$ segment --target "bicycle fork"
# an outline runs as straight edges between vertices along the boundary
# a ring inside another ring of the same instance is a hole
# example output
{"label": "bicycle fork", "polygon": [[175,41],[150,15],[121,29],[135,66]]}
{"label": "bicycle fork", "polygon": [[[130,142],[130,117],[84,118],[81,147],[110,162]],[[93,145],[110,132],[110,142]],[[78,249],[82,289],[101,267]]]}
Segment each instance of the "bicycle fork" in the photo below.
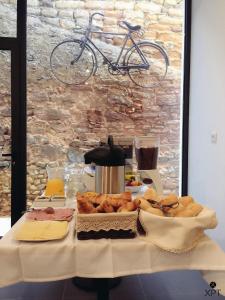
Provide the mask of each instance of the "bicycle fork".
{"label": "bicycle fork", "polygon": [[86,40],[82,41],[81,45],[82,47],[79,54],[76,58],[73,58],[75,59],[71,61],[71,65],[74,65],[74,63],[78,62],[83,53],[84,49],[85,49],[86,41],[84,41]]}

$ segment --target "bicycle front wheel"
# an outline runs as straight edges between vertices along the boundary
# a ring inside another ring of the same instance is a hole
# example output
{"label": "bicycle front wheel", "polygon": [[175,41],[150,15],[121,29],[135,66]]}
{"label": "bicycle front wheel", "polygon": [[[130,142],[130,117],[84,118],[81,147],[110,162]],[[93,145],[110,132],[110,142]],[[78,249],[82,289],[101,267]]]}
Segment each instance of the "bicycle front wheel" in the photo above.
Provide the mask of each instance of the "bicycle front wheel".
{"label": "bicycle front wheel", "polygon": [[128,69],[128,74],[131,80],[137,85],[144,88],[153,88],[158,87],[165,78],[167,73],[169,62],[166,52],[158,45],[153,43],[149,43],[145,42],[147,43],[143,43],[137,44],[140,50],[149,64],[149,67],[145,69],[143,68],[139,68],[143,63],[140,55],[135,47],[131,49],[128,53],[127,65],[132,67]]}
{"label": "bicycle front wheel", "polygon": [[90,77],[93,74],[96,62],[95,55],[92,50],[92,49],[86,46],[81,55],[82,46],[82,42],[79,40],[73,40],[69,41],[65,41],[57,45],[53,50],[50,57],[50,64],[52,72],[57,80],[65,84],[73,85],[71,84],[77,85],[85,83]]}

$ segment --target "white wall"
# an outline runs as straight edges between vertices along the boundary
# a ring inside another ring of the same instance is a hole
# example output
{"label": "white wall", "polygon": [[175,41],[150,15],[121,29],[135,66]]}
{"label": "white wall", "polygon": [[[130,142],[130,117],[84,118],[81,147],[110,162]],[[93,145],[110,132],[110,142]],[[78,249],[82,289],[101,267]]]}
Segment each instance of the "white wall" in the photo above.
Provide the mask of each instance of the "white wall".
{"label": "white wall", "polygon": [[[191,63],[191,79],[190,102],[190,134],[189,138],[190,142],[189,157],[189,194],[191,194],[200,202],[216,209],[219,222],[219,226],[215,230],[208,233],[219,242],[221,246],[225,249],[225,0],[192,0],[193,4],[192,15],[192,40]],[[217,132],[218,139],[216,144],[211,143],[211,132]]]}

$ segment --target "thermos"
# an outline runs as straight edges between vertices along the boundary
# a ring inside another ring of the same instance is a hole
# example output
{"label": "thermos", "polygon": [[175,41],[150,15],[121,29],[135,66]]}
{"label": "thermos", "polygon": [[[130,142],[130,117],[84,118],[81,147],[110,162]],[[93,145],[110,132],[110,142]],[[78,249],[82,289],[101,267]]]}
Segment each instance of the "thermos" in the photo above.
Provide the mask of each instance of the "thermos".
{"label": "thermos", "polygon": [[95,178],[95,191],[99,193],[117,194],[125,191],[125,186],[125,154],[123,149],[119,146],[114,144],[112,135],[108,136],[108,144],[94,149],[88,152],[84,156],[86,164],[95,163],[96,167]]}

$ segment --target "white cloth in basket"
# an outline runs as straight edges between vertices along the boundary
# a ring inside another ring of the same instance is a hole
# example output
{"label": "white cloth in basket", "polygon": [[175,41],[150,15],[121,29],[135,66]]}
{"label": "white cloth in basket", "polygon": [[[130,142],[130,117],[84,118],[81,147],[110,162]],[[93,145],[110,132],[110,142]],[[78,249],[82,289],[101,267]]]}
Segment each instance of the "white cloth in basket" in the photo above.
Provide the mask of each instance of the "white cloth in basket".
{"label": "white cloth in basket", "polygon": [[217,226],[216,212],[206,207],[205,206],[198,216],[194,217],[168,217],[158,216],[150,213],[143,210],[140,210],[139,218],[142,225],[147,234],[146,239],[150,241],[154,244],[162,249],[172,252],[176,253],[185,252],[190,250],[196,246],[198,242],[202,237],[205,229],[211,229]]}

